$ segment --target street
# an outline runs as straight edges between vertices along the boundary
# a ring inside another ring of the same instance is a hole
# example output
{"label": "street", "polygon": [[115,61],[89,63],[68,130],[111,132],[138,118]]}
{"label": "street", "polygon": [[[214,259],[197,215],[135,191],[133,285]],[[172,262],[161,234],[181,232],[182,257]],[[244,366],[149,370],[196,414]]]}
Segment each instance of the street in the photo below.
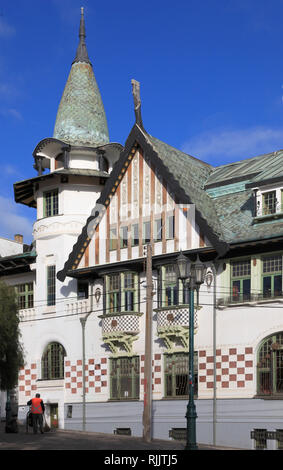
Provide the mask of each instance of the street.
{"label": "street", "polygon": [[[159,440],[155,439],[148,443],[144,442],[142,438],[137,437],[109,434],[66,430],[60,429],[52,430],[43,434],[33,434],[31,429],[27,434],[24,426],[19,426],[19,433],[5,433],[5,423],[2,422],[0,426],[0,450],[14,451],[15,450],[22,450],[31,451],[38,450],[42,451],[55,450],[77,451],[86,450],[107,451],[102,454],[111,459],[108,463],[115,464],[111,452],[118,451],[126,451],[130,456],[132,451],[134,455],[147,455],[149,451],[154,454],[173,455],[178,454],[183,461],[187,452],[184,450],[185,444],[183,441],[166,440]],[[199,445],[199,450],[234,450],[229,448],[218,448],[216,449],[211,446]]]}

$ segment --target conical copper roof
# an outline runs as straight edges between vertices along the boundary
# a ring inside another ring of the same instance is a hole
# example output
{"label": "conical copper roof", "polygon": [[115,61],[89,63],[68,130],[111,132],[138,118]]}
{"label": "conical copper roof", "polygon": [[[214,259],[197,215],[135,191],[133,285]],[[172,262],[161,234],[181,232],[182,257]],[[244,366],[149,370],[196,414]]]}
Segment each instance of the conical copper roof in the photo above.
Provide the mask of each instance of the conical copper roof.
{"label": "conical copper roof", "polygon": [[80,39],[75,59],[72,64],[70,72],[61,100],[58,110],[55,125],[53,137],[72,145],[97,146],[102,144],[109,143],[109,135],[105,112],[98,86],[94,74],[92,66],[89,59],[85,42],[85,27],[83,10],[82,8],[81,13],[79,36]]}

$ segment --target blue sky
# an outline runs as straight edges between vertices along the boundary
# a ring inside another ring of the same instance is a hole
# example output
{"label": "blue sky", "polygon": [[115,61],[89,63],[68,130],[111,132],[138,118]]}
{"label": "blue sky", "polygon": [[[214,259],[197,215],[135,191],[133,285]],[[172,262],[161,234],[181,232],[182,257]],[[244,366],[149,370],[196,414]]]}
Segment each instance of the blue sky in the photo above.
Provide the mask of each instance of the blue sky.
{"label": "blue sky", "polygon": [[133,101],[131,91],[131,78],[141,82],[142,114],[145,129],[152,135],[177,148],[217,166],[283,148],[283,0],[180,0],[145,0],[138,2],[127,0],[92,1],[88,0],[0,0],[0,123],[1,141],[0,164],[0,236],[11,238],[17,233],[23,233],[26,242],[30,242],[35,210],[13,203],[13,183],[36,175],[33,165],[32,151],[41,139],[52,136],[59,103],[77,47],[80,7],[84,5],[87,37],[87,46],[106,111],[111,141],[124,143],[134,122]]}

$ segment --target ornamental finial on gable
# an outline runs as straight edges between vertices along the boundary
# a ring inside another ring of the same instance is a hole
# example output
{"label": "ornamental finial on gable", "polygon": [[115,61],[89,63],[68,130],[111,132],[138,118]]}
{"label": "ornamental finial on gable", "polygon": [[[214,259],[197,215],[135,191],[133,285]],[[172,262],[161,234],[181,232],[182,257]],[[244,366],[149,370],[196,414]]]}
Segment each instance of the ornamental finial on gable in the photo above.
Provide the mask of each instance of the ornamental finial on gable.
{"label": "ornamental finial on gable", "polygon": [[140,88],[140,82],[139,82],[134,79],[131,80],[132,86],[132,91],[134,102],[134,107],[136,122],[139,126],[143,128],[143,126],[141,114],[141,107]]}

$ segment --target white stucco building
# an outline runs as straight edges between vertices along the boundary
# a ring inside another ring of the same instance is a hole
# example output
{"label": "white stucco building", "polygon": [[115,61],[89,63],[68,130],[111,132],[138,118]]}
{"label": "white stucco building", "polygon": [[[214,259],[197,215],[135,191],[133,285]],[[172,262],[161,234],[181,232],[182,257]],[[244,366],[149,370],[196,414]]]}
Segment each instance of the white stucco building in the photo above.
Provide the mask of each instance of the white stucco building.
{"label": "white stucco building", "polygon": [[[36,218],[33,228],[33,242],[30,247],[0,239],[0,279],[17,288],[26,366],[20,371],[18,389],[19,419],[24,419],[27,409],[26,402],[38,391],[45,400],[49,424],[69,429],[83,429],[113,433],[118,428],[129,428],[132,435],[143,435],[144,379],[152,381],[152,436],[168,440],[173,428],[185,428],[188,396],[188,290],[176,276],[175,266],[180,250],[193,264],[198,256],[206,267],[206,277],[195,300],[195,398],[197,410],[197,442],[248,448],[257,445],[280,448],[283,425],[283,378],[282,251],[283,230],[281,201],[283,184],[282,163],[283,150],[215,168],[152,137],[145,129],[141,117],[138,84],[134,81],[133,88],[136,120],[124,145],[110,142],[104,109],[86,48],[84,21],[82,14],[78,48],[58,110],[53,136],[38,143],[33,153],[37,175],[15,184],[15,201],[35,208]],[[151,377],[145,377],[146,297],[146,249],[149,243],[152,248],[153,296]],[[250,439],[256,429],[270,430],[272,439]]]}

